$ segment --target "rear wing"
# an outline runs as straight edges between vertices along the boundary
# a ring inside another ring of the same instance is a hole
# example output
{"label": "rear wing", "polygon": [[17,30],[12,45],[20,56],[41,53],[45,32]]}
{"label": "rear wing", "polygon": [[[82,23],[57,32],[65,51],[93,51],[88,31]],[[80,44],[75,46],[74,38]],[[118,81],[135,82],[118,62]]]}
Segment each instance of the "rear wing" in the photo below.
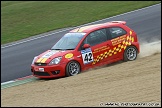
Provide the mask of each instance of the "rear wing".
{"label": "rear wing", "polygon": [[126,23],[126,21],[112,21],[109,23],[122,23],[124,26]]}

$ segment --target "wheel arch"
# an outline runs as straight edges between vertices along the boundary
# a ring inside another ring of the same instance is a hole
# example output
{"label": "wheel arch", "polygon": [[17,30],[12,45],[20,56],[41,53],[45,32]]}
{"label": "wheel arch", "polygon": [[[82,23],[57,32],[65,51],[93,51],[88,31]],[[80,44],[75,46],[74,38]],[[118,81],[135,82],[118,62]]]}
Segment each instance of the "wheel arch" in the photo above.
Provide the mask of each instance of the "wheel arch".
{"label": "wheel arch", "polygon": [[[134,42],[129,46],[134,46],[136,49],[138,53],[140,53],[140,49],[139,42]],[[127,45],[127,47],[128,47],[128,46]]]}

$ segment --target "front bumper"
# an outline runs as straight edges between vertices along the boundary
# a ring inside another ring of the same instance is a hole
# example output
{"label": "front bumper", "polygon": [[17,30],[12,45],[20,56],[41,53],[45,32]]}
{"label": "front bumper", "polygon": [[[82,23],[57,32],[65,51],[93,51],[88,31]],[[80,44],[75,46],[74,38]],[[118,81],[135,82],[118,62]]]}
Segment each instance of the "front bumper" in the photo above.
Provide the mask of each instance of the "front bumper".
{"label": "front bumper", "polygon": [[40,78],[52,78],[65,76],[65,72],[66,64],[53,65],[49,66],[48,65],[46,66],[37,66],[33,64],[31,66],[31,71],[33,75],[34,76]]}

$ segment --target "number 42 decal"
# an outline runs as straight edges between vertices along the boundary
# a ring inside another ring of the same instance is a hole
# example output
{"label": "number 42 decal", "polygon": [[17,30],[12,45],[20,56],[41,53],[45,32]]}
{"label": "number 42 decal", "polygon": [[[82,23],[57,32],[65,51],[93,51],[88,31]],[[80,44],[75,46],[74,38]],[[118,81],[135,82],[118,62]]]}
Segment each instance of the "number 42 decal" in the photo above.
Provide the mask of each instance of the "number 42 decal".
{"label": "number 42 decal", "polygon": [[90,48],[86,49],[81,51],[82,55],[83,63],[86,64],[93,62],[93,56],[92,52]]}

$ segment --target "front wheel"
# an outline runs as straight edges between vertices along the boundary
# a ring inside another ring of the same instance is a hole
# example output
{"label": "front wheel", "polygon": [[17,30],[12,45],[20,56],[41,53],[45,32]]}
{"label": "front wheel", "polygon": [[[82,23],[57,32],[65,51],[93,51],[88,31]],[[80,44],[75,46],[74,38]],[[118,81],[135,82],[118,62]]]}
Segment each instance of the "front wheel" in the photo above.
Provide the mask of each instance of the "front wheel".
{"label": "front wheel", "polygon": [[136,47],[134,46],[129,46],[129,48],[128,46],[124,52],[124,61],[132,61],[136,59],[137,57],[137,52],[138,54]]}
{"label": "front wheel", "polygon": [[67,64],[66,69],[66,76],[72,76],[76,75],[80,73],[80,66],[78,62],[74,61],[71,61]]}

